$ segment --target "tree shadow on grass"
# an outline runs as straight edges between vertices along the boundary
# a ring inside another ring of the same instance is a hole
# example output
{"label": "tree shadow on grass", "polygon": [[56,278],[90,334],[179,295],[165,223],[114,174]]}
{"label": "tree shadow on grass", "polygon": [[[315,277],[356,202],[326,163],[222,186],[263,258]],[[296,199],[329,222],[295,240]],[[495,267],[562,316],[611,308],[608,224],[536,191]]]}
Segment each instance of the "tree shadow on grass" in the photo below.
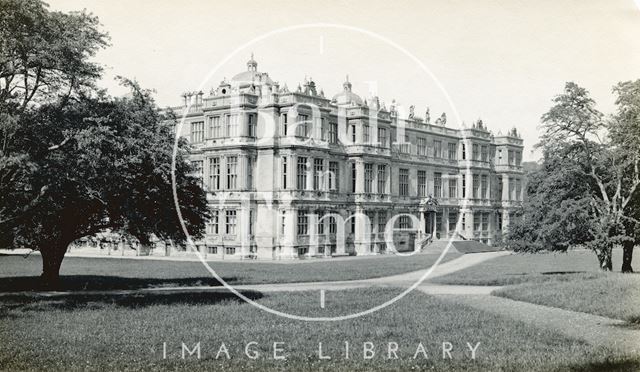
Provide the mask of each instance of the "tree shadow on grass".
{"label": "tree shadow on grass", "polygon": [[583,372],[598,372],[602,371],[619,372],[634,372],[640,370],[640,360],[636,359],[623,359],[625,360],[614,361],[616,360],[609,361],[588,363],[583,365],[578,365],[568,366],[558,369],[558,371]]}
{"label": "tree shadow on grass", "polygon": [[[59,294],[45,294],[23,293],[7,294],[0,297],[0,318],[16,317],[17,312],[23,313],[31,311],[42,312],[54,310],[64,310],[71,311],[80,309],[89,310],[97,310],[109,307],[119,307],[135,309],[159,305],[211,305],[225,303],[244,303],[243,299],[230,292],[221,289],[219,290],[184,290],[154,291],[115,293],[95,293],[85,294],[81,293]],[[256,291],[240,291],[243,295],[252,300],[257,300],[263,297],[263,293]]]}
{"label": "tree shadow on grass", "polygon": [[[0,292],[17,292],[53,290],[60,291],[125,290],[148,288],[171,287],[200,286],[223,286],[218,280],[211,276],[205,277],[177,278],[136,278],[113,276],[87,275],[66,275],[60,277],[60,282],[54,287],[42,282],[39,276],[6,277],[0,280]],[[224,280],[228,283],[233,283],[238,281],[238,277],[225,277]]]}

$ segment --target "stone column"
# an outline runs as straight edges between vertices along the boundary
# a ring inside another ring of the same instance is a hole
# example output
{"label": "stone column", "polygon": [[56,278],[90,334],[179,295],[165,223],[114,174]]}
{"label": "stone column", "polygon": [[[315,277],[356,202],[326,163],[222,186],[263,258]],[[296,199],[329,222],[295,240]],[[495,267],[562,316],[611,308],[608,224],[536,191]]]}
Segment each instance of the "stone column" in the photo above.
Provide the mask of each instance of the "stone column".
{"label": "stone column", "polygon": [[355,192],[359,194],[364,192],[364,161],[361,159],[357,159],[355,163],[356,165],[356,188]]}
{"label": "stone column", "polygon": [[373,172],[372,183],[372,193],[377,194],[381,193],[380,192],[378,189],[378,164],[374,163],[372,165]]}
{"label": "stone column", "polygon": [[281,254],[281,258],[287,259],[295,257],[294,246],[297,236],[297,213],[296,209],[291,206],[287,206],[284,210],[285,216],[285,220],[284,235],[281,239],[281,245],[282,249]]}
{"label": "stone column", "polygon": [[309,157],[307,157],[307,173],[306,186],[306,190],[313,190],[313,180],[314,176],[313,163],[313,158]]}
{"label": "stone column", "polygon": [[357,255],[362,255],[370,253],[367,248],[370,242],[370,232],[367,226],[365,218],[364,211],[362,207],[356,207],[356,215],[351,218],[355,218],[355,232],[354,236],[355,250]]}
{"label": "stone column", "polygon": [[509,179],[508,175],[504,174],[502,176],[502,186],[503,184],[502,191],[501,201],[506,201],[510,200],[509,189]]}
{"label": "stone column", "polygon": [[289,154],[289,168],[290,172],[289,173],[291,178],[290,180],[288,189],[293,190],[297,189],[297,157],[295,154],[291,154],[290,156]]}
{"label": "stone column", "polygon": [[426,212],[421,208],[419,211],[420,219],[419,234],[423,236],[426,234],[426,223],[425,214]]}
{"label": "stone column", "polygon": [[474,215],[472,210],[467,210],[462,213],[465,213],[465,229],[464,233],[466,238],[468,239],[472,239],[474,230],[473,229],[474,219]]}
{"label": "stone column", "polygon": [[240,207],[238,211],[237,220],[237,224],[236,228],[237,232],[237,236],[240,244],[240,253],[242,258],[246,257],[249,253],[250,243],[251,243],[250,230],[250,202],[248,196],[242,198]]}
{"label": "stone column", "polygon": [[236,185],[238,189],[243,191],[247,189],[248,180],[247,163],[248,162],[246,154],[238,154],[238,166],[239,172],[238,176],[237,185]]}

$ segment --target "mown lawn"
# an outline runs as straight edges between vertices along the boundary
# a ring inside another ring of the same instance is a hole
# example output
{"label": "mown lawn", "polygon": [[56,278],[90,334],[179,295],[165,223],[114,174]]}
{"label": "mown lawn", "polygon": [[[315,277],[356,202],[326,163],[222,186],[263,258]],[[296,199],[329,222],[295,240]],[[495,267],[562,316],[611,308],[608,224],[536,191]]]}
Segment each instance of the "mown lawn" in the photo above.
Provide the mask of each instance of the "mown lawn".
{"label": "mown lawn", "polygon": [[[210,262],[210,266],[229,284],[251,284],[351,280],[381,277],[429,268],[440,257],[435,254],[418,254],[410,257],[392,256],[382,256],[367,258],[353,258],[341,260],[327,260],[284,264],[263,262]],[[61,270],[63,289],[124,289],[169,286],[217,285],[219,284],[200,262],[170,261],[139,259],[93,258],[66,257],[63,262]],[[27,257],[11,255],[0,255],[0,291],[26,290],[38,287],[38,277],[41,272],[41,258],[37,253]],[[442,263],[460,256],[459,254],[449,254],[443,258]]]}
{"label": "mown lawn", "polygon": [[566,281],[553,280],[542,283],[527,283],[503,288],[494,292],[495,295],[521,301],[595,314],[640,324],[640,274],[603,273],[600,277],[590,279]]}
{"label": "mown lawn", "polygon": [[[316,323],[291,320],[264,312],[229,295],[203,293],[151,294],[135,298],[119,296],[101,297],[72,296],[35,299],[24,293],[0,297],[0,370],[72,371],[125,370],[285,370],[296,371],[327,370],[350,371],[431,369],[452,371],[481,370],[503,371],[636,370],[640,367],[638,356],[630,359],[603,349],[595,349],[579,341],[441,299],[415,292],[382,311],[352,320]],[[368,308],[397,293],[389,288],[327,292],[327,307],[319,308],[318,293],[247,294],[262,304],[292,313],[313,316],[332,316]],[[201,360],[193,356],[181,359],[181,342],[191,347],[200,342]],[[286,360],[273,360],[273,342],[281,342]],[[244,356],[244,346],[250,342],[257,342],[250,348],[261,353],[256,361]],[[452,359],[442,359],[442,342],[450,342],[453,347]],[[373,342],[375,355],[369,360],[364,360],[364,342]],[[388,359],[389,342],[398,343],[397,359]],[[475,361],[471,360],[466,342],[475,345],[480,342]],[[424,345],[428,359],[422,354],[412,359],[420,342]],[[224,353],[215,358],[223,342],[232,358],[228,361]],[[321,341],[324,355],[331,356],[332,360],[319,360],[318,345]],[[350,344],[349,359],[345,359],[344,341]],[[162,357],[163,343],[167,344],[167,360]]]}
{"label": "mown lawn", "polygon": [[[603,277],[604,273],[600,271],[597,259],[593,252],[584,250],[576,250],[563,253],[514,254],[496,258],[448,275],[431,279],[428,281],[445,284],[470,285],[510,285],[524,283],[542,283],[548,281],[557,281],[555,282],[593,279]],[[622,258],[622,250],[614,250],[613,261],[614,271],[619,271]],[[640,253],[637,248],[635,253]]]}

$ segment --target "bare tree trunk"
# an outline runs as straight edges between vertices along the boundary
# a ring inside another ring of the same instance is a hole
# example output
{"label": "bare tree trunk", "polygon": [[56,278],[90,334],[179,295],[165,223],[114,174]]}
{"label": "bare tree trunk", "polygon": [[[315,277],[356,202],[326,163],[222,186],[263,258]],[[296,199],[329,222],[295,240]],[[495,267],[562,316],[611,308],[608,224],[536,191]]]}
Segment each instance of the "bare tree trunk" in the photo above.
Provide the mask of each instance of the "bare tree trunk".
{"label": "bare tree trunk", "polygon": [[632,261],[633,251],[635,243],[634,241],[624,241],[623,244],[623,259],[621,271],[624,273],[631,273],[633,272],[632,265]]}
{"label": "bare tree trunk", "polygon": [[57,288],[60,284],[60,268],[68,245],[60,244],[52,244],[40,249],[42,261],[42,266],[41,283],[46,288]]}

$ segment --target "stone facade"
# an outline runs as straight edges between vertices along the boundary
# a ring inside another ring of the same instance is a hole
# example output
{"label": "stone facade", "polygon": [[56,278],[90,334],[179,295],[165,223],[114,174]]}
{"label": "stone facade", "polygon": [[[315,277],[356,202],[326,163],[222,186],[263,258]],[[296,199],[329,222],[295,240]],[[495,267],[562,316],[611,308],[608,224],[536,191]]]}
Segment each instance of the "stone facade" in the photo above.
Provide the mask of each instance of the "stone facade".
{"label": "stone facade", "polygon": [[479,121],[464,129],[447,128],[444,114],[432,124],[427,111],[424,118],[417,118],[412,107],[405,119],[394,103],[388,108],[375,97],[365,100],[355,94],[347,77],[340,92],[330,99],[309,79],[292,91],[270,79],[268,74],[259,72],[253,55],[245,71],[222,83],[205,96],[202,92],[185,94],[183,105],[173,109],[185,116],[183,135],[187,135],[193,146],[191,158],[206,189],[214,217],[207,226],[206,238],[198,243],[200,250],[208,256],[235,258],[287,259],[313,256],[378,254],[391,251],[382,234],[389,219],[399,214],[393,236],[394,250],[409,251],[422,248],[434,239],[471,239],[499,245],[513,209],[523,200],[524,178],[521,166],[523,143],[515,128],[506,135],[494,135]]}

